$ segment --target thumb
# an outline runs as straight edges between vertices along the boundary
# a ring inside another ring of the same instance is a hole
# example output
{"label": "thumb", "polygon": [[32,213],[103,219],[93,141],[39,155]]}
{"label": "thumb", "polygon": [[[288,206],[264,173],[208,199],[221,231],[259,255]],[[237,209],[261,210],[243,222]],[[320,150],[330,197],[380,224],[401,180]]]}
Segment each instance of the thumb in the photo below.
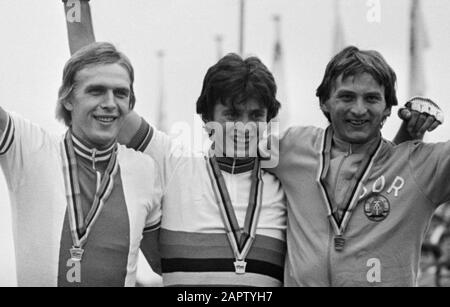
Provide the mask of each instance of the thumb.
{"label": "thumb", "polygon": [[398,112],[398,117],[399,115],[400,119],[405,120],[409,120],[411,118],[411,114],[412,115],[410,110],[406,108],[401,108]]}

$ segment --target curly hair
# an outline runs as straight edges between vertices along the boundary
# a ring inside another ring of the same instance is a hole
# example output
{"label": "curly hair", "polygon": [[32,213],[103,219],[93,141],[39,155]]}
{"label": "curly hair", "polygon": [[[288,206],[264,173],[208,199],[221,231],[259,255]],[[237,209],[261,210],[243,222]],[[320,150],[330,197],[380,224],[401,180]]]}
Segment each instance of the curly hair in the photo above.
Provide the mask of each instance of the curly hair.
{"label": "curly hair", "polygon": [[204,78],[202,89],[196,105],[197,114],[201,115],[203,121],[207,122],[212,120],[215,105],[219,103],[226,105],[231,104],[232,109],[245,103],[249,99],[254,99],[260,102],[268,110],[267,121],[269,121],[277,115],[281,105],[276,98],[277,87],[274,78],[272,74],[259,58],[255,57],[249,57],[245,59],[235,53],[230,53],[219,60],[216,64],[209,68]]}

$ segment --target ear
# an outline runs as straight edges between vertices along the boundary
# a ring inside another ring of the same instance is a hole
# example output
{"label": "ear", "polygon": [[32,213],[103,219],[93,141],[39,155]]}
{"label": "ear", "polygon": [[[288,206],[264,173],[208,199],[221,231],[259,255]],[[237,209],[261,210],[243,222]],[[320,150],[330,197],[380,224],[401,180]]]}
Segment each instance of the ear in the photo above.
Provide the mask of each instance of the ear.
{"label": "ear", "polygon": [[66,110],[71,112],[72,110],[73,112],[73,105],[71,101],[67,100],[66,99],[63,103],[63,105]]}
{"label": "ear", "polygon": [[329,113],[329,110],[327,105],[326,102],[322,102],[321,100],[320,104],[320,108],[323,112],[328,113]]}
{"label": "ear", "polygon": [[391,111],[392,107],[386,107],[386,108],[383,112],[383,116],[386,118],[390,116],[391,115]]}
{"label": "ear", "polygon": [[330,112],[329,107],[327,103],[330,100],[328,100],[324,102],[320,101],[320,108],[324,114],[328,119],[331,123],[330,117],[329,119],[330,115],[329,117]]}

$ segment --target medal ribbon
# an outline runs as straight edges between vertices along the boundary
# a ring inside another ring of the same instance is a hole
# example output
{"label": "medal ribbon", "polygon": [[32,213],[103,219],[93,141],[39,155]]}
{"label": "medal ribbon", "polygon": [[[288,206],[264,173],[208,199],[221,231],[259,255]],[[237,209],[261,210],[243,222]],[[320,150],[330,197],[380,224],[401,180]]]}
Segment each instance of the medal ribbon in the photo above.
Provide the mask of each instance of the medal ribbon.
{"label": "medal ribbon", "polygon": [[205,157],[211,182],[227,233],[228,239],[233,250],[236,260],[245,260],[254,242],[258,222],[261,210],[263,182],[261,176],[260,162],[257,158],[251,175],[252,180],[248,205],[245,219],[243,232],[240,229],[232,203],[222,174],[218,163],[215,156],[209,158]]}
{"label": "medal ribbon", "polygon": [[345,207],[343,216],[339,219],[333,212],[332,199],[329,194],[324,183],[330,165],[331,157],[331,152],[333,137],[333,131],[331,127],[328,127],[324,133],[321,151],[320,164],[317,180],[318,183],[327,206],[328,216],[333,229],[335,233],[338,237],[343,236],[352,214],[352,212],[357,203],[359,192],[362,187],[363,183],[367,178],[373,165],[374,161],[378,155],[382,146],[382,140],[380,140],[376,147],[375,147],[366,154],[350,184],[350,185],[346,192],[344,200]]}
{"label": "medal ribbon", "polygon": [[101,212],[106,201],[109,197],[112,191],[114,184],[114,178],[118,171],[117,150],[117,144],[112,152],[111,157],[105,172],[102,178],[97,180],[96,191],[92,205],[86,219],[83,215],[81,203],[79,181],[76,157],[70,131],[68,131],[61,146],[61,150],[66,192],[66,197],[68,208],[69,221],[74,248],[83,248],[87,240],[91,230]]}

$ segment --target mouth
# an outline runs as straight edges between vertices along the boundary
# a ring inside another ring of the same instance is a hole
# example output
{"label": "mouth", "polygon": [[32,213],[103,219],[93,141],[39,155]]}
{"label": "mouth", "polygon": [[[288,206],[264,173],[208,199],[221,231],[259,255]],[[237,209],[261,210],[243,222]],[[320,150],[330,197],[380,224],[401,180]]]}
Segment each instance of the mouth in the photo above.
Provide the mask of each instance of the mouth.
{"label": "mouth", "polygon": [[102,123],[111,123],[115,121],[118,117],[119,116],[109,115],[94,115],[93,117],[98,121]]}
{"label": "mouth", "polygon": [[346,120],[347,123],[351,125],[351,126],[356,128],[360,128],[367,124],[368,122],[369,124],[369,120]]}

